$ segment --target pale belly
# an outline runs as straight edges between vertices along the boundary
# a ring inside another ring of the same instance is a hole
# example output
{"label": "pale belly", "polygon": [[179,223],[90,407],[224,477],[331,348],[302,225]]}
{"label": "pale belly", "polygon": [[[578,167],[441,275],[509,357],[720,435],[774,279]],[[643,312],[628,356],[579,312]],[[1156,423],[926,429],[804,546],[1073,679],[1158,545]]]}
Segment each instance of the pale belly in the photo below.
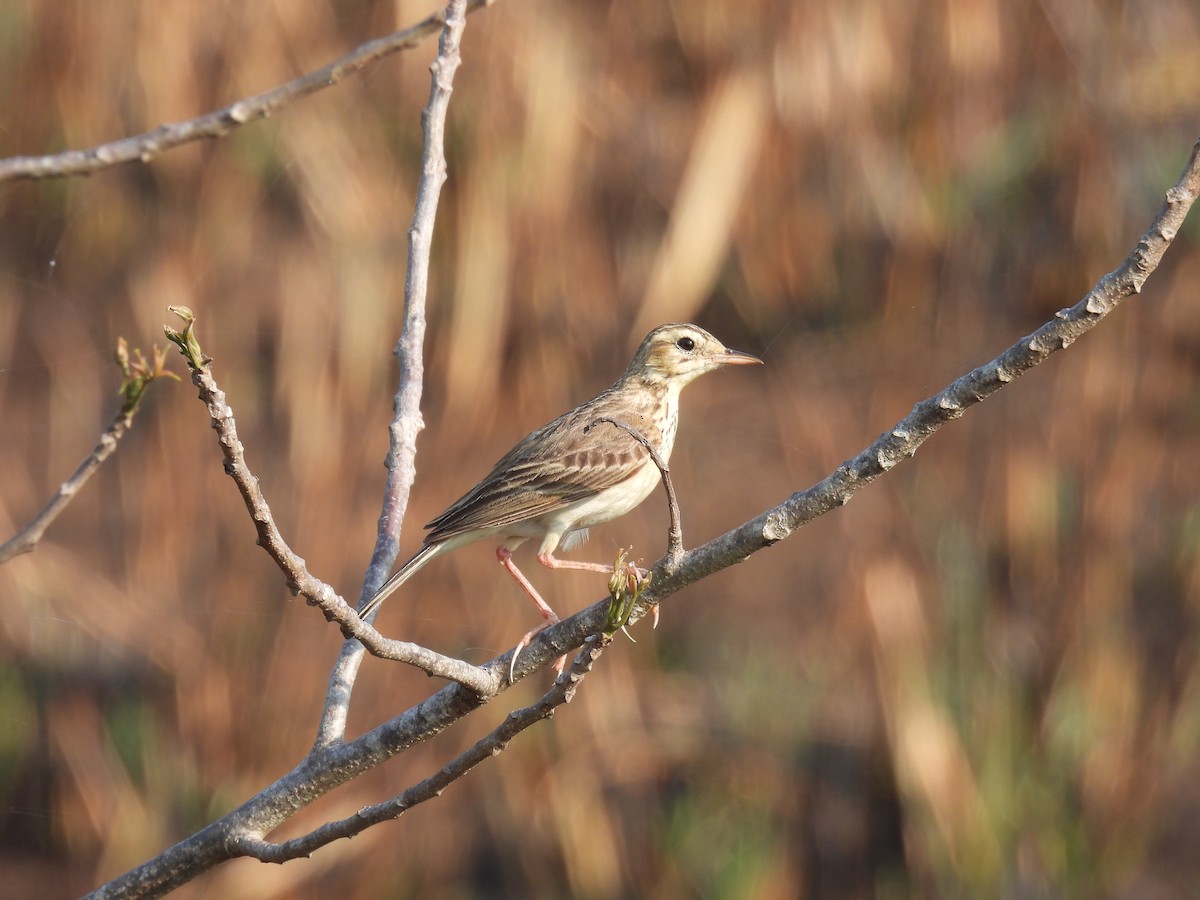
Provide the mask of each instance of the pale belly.
{"label": "pale belly", "polygon": [[563,536],[605,523],[624,515],[644,501],[662,481],[658,468],[652,464],[643,468],[627,482],[538,518],[511,524],[499,530],[511,538],[505,544],[511,549],[529,537],[544,537],[543,546],[557,546]]}

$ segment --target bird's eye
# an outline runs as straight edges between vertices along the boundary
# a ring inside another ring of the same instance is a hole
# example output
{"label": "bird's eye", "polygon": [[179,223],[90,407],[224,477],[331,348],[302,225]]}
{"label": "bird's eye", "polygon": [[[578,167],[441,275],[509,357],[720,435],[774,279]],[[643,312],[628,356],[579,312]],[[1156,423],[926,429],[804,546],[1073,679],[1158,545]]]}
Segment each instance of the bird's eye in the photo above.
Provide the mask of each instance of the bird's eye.
{"label": "bird's eye", "polygon": [[692,352],[695,348],[695,343],[693,339],[685,336],[678,339],[676,345],[679,349],[685,352]]}

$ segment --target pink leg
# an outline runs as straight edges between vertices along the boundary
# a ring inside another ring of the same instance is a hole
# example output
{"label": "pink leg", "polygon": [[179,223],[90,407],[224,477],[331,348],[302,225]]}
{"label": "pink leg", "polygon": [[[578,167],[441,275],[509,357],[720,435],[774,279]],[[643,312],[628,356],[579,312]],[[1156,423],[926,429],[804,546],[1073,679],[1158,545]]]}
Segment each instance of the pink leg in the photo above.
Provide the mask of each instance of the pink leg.
{"label": "pink leg", "polygon": [[[559,617],[545,601],[512,560],[510,551],[502,546],[497,548],[496,555],[501,565],[517,582],[537,606],[545,620],[542,624],[526,633],[517,644],[510,665],[510,682],[515,682],[515,664],[520,653],[535,635],[547,627],[560,621]],[[564,670],[565,655],[556,661],[555,668],[560,676]]]}
{"label": "pink leg", "polygon": [[501,565],[517,582],[538,607],[542,615],[547,621],[546,625],[555,624],[560,621],[557,615],[545,601],[512,560],[512,552],[502,546],[497,548],[496,553],[497,558]]}
{"label": "pink leg", "polygon": [[[613,566],[595,563],[557,559],[551,552],[540,552],[537,556],[538,561],[545,566],[552,569],[572,569],[609,574],[613,574]],[[630,563],[628,567],[629,573],[629,585],[631,590],[648,575],[648,571]],[[659,621],[659,607],[656,603],[653,608],[653,621],[652,628],[657,629]],[[528,585],[523,576],[519,577],[523,585]],[[533,591],[530,586],[526,590]]]}
{"label": "pink leg", "polygon": [[[606,564],[567,560],[562,560],[555,557],[552,552],[540,552],[537,556],[538,561],[543,565],[552,569],[574,569],[612,575],[613,568],[612,564]],[[649,571],[629,563],[630,574],[640,579],[645,578]]]}
{"label": "pink leg", "polygon": [[552,552],[540,552],[537,556],[538,561],[543,565],[552,569],[571,569],[610,574],[613,570],[613,565],[608,565],[581,561],[561,560],[554,557]]}

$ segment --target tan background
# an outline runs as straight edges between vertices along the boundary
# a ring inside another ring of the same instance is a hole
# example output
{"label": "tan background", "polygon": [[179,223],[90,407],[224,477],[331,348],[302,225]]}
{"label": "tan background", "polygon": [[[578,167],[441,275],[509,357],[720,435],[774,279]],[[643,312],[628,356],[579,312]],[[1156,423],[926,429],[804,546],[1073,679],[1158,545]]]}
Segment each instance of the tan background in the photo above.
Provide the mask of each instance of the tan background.
{"label": "tan background", "polygon": [[[1144,292],[1083,341],[939,434],[913,462],[787,542],[670,600],[659,629],[617,646],[572,705],[426,808],[283,868],[238,861],[180,892],[180,897],[790,897],[1033,895],[1176,896],[1200,876],[1197,452],[1200,448],[1200,266],[1195,218]],[[449,173],[433,256],[425,420],[405,546],[522,434],[608,384],[651,324],[693,319],[768,366],[710,376],[687,390],[675,469],[689,545],[713,536],[822,477],[927,396],[1070,304],[1125,257],[1181,168],[1200,126],[1200,9],[1190,0],[1137,5],[1064,0],[591,2],[504,0],[470,18],[448,129]],[[378,517],[409,221],[433,42],[231,136],[89,178],[0,188],[0,532],[29,519],[87,452],[115,408],[114,341],[160,342],[167,304],[190,305],[282,530],[318,576],[356,597]],[[310,744],[339,634],[290,595],[255,539],[191,385],[156,385],[129,438],[37,550],[0,571],[0,895],[73,895],[154,854],[285,773]],[[187,118],[280,83],[431,11],[417,2],[9,1],[0,5],[0,156],[83,147]],[[479,545],[433,564],[384,607],[382,630],[479,661],[510,647],[534,612]],[[305,812],[287,834],[385,797],[427,774],[534,692],[540,681]],[[355,734],[423,697],[430,681],[398,666],[367,662],[350,720]],[[652,560],[664,546],[665,506],[659,494],[573,555],[605,560],[622,544]],[[533,573],[560,612],[599,599],[594,576]]]}

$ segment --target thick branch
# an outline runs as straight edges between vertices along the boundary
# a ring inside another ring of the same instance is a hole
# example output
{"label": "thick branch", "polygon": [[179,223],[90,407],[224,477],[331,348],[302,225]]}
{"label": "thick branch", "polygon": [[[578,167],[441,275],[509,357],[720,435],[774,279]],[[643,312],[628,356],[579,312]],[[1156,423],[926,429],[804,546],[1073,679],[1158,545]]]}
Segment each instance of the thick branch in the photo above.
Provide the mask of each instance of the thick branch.
{"label": "thick branch", "polygon": [[[190,881],[221,862],[242,855],[284,821],[326,793],[439,733],[486,702],[477,693],[453,683],[395,718],[352,741],[313,749],[292,771],[225,816],[151,860],[104,885],[88,896],[100,898],[158,897]],[[488,667],[493,672],[507,671],[495,662]]]}
{"label": "thick branch", "polygon": [[[34,157],[16,157],[0,160],[0,181],[48,178],[91,174],[114,166],[136,161],[149,162],[163,152],[197,140],[218,138],[245,124],[270,116],[294,101],[336,84],[374,62],[396,52],[413,48],[444,25],[443,13],[438,12],[408,28],[363,44],[324,67],[266,92],[244,99],[217,111],[183,122],[163,125],[151,131],[87,149]],[[468,0],[466,12],[488,5],[494,0]]]}
{"label": "thick branch", "polygon": [[[652,581],[630,619],[634,622],[667,596],[784,539],[815,518],[846,503],[863,488],[903,460],[914,455],[921,444],[946,424],[1085,334],[1128,297],[1139,292],[1175,238],[1200,191],[1200,142],[1196,143],[1177,183],[1166,193],[1163,205],[1125,262],[1103,278],[1075,306],[1057,312],[1054,318],[989,362],[964,375],[937,394],[916,404],[910,414],[852,459],[845,462],[822,481],[700,547],[685,553],[676,568],[669,566],[665,557],[654,566]],[[606,599],[539,633],[523,651],[516,668],[518,677],[541,668],[603,627],[609,603]]]}
{"label": "thick branch", "polygon": [[448,787],[483,762],[500,754],[518,734],[537,723],[552,716],[558,707],[571,701],[580,684],[611,639],[594,634],[585,641],[583,650],[566,673],[557,679],[551,689],[532,705],[512,712],[490,733],[432,775],[389,800],[360,809],[352,816],[326,824],[308,834],[278,844],[259,840],[240,841],[238,847],[244,854],[265,862],[281,863],[292,859],[306,857],[316,850],[336,840],[355,836],[373,825],[398,818],[414,806],[438,796]]}
{"label": "thick branch", "polygon": [[[821,482],[699,548],[685,553],[677,569],[671,570],[660,560],[652,583],[643,596],[643,609],[712,573],[746,559],[752,553],[785,538],[816,516],[844,504],[860,489],[910,455],[940,427],[1089,330],[1124,298],[1137,291],[1157,266],[1200,190],[1200,148],[1197,144],[1185,172],[1128,261],[1104,278],[1084,299],[988,363],[957,380],[940,393],[916,405],[908,417]],[[315,749],[293,771],[229,815],[98,891],[96,896],[144,896],[161,894],[228,858],[249,853],[267,860],[285,852],[299,853],[333,839],[361,831],[356,817],[333,822],[299,839],[299,844],[272,845],[262,840],[272,828],[321,795],[451,725],[485,702],[480,694],[457,684],[448,686],[401,715],[353,741]],[[518,670],[522,675],[543,667],[601,630],[610,602],[606,599],[539,633],[520,655]],[[396,816],[418,801],[433,795],[505,743],[509,736],[502,726],[452,763],[450,776],[438,774],[385,803],[366,808],[374,822]],[[514,715],[536,721],[553,702],[546,699]],[[505,671],[511,652],[481,668],[490,675]],[[547,696],[557,697],[564,683],[561,679]],[[572,675],[591,662],[578,659]]]}

